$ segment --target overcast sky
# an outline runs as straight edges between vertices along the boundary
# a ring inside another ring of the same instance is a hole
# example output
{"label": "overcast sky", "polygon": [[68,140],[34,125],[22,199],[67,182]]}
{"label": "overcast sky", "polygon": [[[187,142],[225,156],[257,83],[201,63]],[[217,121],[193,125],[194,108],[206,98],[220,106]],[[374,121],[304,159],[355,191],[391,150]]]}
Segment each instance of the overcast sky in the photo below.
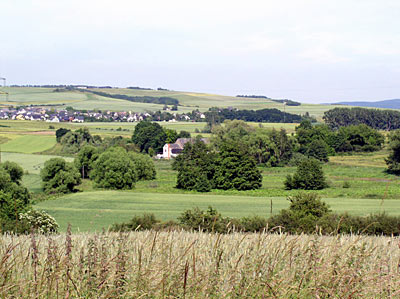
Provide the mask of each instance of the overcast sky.
{"label": "overcast sky", "polygon": [[120,86],[162,87],[177,90],[207,92],[229,95],[244,94],[255,94],[278,98],[287,98],[312,103],[351,100],[380,100],[400,97],[400,1],[396,0],[300,0],[226,1],[128,0],[103,1],[99,0],[0,0],[0,76],[6,77],[9,84],[87,84]]}

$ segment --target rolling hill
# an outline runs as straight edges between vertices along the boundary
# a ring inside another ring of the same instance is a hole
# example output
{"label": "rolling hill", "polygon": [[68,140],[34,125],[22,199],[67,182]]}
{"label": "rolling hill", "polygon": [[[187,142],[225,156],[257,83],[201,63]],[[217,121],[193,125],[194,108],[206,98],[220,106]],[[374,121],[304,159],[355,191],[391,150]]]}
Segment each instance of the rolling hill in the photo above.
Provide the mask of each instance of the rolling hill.
{"label": "rolling hill", "polygon": [[304,115],[306,112],[320,120],[324,112],[335,107],[331,105],[308,104],[304,103],[299,106],[285,106],[281,103],[266,98],[237,97],[212,94],[181,91],[159,90],[152,90],[121,88],[94,88],[75,90],[64,90],[61,92],[55,92],[55,88],[29,87],[7,87],[1,89],[9,93],[8,99],[5,95],[0,95],[0,106],[47,105],[58,109],[70,106],[79,110],[94,110],[92,109],[119,111],[133,111],[137,112],[154,111],[162,110],[163,104],[137,102],[94,94],[93,91],[104,93],[111,95],[125,95],[131,97],[167,97],[179,100],[178,112],[190,112],[196,109],[201,111],[205,111],[212,107],[219,107],[223,108],[232,107],[240,109],[249,109],[254,110],[266,108],[276,108],[291,113]]}
{"label": "rolling hill", "polygon": [[400,99],[391,99],[387,100],[378,101],[370,102],[360,101],[344,102],[332,103],[332,105],[347,105],[351,106],[368,107],[377,108],[396,109],[400,109]]}

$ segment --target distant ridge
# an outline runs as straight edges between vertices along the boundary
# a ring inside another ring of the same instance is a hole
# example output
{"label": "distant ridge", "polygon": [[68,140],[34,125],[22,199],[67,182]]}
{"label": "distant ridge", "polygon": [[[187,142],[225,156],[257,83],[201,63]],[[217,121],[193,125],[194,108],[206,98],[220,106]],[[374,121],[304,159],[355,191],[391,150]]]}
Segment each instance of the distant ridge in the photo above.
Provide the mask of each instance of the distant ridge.
{"label": "distant ridge", "polygon": [[331,105],[347,105],[351,106],[368,107],[380,108],[395,109],[400,109],[400,99],[389,99],[391,100],[386,100],[371,102],[356,101],[352,102],[345,102],[331,103]]}

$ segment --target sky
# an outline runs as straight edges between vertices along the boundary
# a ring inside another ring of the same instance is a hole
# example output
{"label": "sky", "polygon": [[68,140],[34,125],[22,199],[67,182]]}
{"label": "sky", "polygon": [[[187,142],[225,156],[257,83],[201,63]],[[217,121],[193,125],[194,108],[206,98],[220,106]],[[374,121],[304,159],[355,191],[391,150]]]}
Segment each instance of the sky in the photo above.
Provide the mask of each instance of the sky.
{"label": "sky", "polygon": [[227,95],[248,94],[263,95],[274,98],[286,98],[309,103],[323,103],[354,100],[367,101],[400,98],[400,0],[280,0],[246,1],[204,0],[200,1],[184,0],[140,0],[114,0],[110,1],[94,0],[0,0],[0,77],[7,77],[7,84],[74,84],[107,85],[120,87],[135,86],[155,88],[161,87],[174,90],[204,92]]}

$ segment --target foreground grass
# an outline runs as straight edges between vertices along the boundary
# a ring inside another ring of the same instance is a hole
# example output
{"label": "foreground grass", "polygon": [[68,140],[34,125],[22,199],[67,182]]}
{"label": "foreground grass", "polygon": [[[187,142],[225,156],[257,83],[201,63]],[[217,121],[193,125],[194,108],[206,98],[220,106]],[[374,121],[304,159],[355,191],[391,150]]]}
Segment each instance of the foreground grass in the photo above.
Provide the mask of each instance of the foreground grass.
{"label": "foreground grass", "polygon": [[[272,214],[277,214],[281,209],[289,207],[289,202],[284,197],[266,198],[268,197],[234,196],[191,193],[192,194],[169,194],[139,193],[127,191],[97,191],[69,195],[53,200],[41,202],[33,207],[45,210],[53,216],[59,224],[61,231],[65,231],[70,222],[74,231],[101,231],[103,228],[107,228],[114,223],[128,221],[135,215],[141,215],[145,213],[154,213],[156,217],[162,220],[175,220],[183,211],[197,207],[205,209],[209,206],[216,208],[224,216],[239,218],[256,215],[267,217],[271,216],[270,210],[272,200]],[[386,212],[390,215],[400,215],[400,201],[396,200],[360,199],[328,198],[324,199],[331,207],[334,212],[341,213],[349,212],[349,214],[362,216],[374,213]]]}
{"label": "foreground grass", "polygon": [[397,238],[348,236],[326,237],[311,235],[290,236],[282,234],[237,234],[221,235],[200,233],[178,232],[159,233],[149,231],[126,234],[87,234],[46,236],[0,236],[0,270],[2,274],[0,280],[0,297],[5,298],[210,298],[396,298],[400,297],[398,266],[400,255]]}

